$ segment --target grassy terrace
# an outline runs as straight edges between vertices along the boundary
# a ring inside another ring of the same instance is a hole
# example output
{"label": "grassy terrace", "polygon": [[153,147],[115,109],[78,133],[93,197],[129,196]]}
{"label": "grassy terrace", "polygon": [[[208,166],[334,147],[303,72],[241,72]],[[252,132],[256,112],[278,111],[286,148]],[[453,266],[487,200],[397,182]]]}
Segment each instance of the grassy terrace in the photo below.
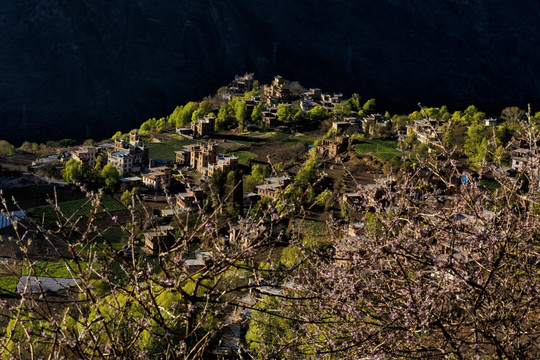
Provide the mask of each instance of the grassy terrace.
{"label": "grassy terrace", "polygon": [[172,141],[157,143],[150,143],[146,145],[149,147],[149,152],[150,158],[157,159],[168,161],[175,161],[175,151],[182,150],[185,145],[193,144],[198,140],[184,139],[182,140]]}
{"label": "grassy terrace", "polygon": [[249,163],[249,160],[254,159],[258,157],[258,155],[249,151],[245,150],[242,150],[240,151],[232,153],[237,156],[239,164],[241,164],[245,165]]}
{"label": "grassy terrace", "polygon": [[[68,261],[62,259],[56,262],[39,261],[35,262],[31,267],[29,263],[25,263],[22,272],[23,276],[27,275],[31,275],[41,277],[73,278],[72,272],[74,274],[80,273],[79,269],[77,264],[68,260]],[[85,263],[81,262],[79,263],[83,271],[86,266]]]}
{"label": "grassy terrace", "polygon": [[0,294],[10,294],[15,293],[17,284],[19,279],[15,276],[3,276],[1,277],[0,278]]}
{"label": "grassy terrace", "polygon": [[[52,224],[59,220],[65,221],[70,218],[73,220],[81,216],[89,216],[92,205],[90,200],[84,197],[83,199],[65,202],[58,205],[60,212],[63,215],[58,214],[52,206],[41,207],[32,209],[28,211],[27,215],[39,223],[43,220],[45,224]],[[120,211],[125,209],[124,206],[110,195],[104,195],[103,198],[102,203],[97,213]]]}
{"label": "grassy terrace", "polygon": [[402,157],[403,153],[397,149],[397,141],[389,140],[371,140],[373,141],[368,141],[355,145],[354,150],[359,154],[371,154],[375,157],[381,160],[390,160],[397,157]]}
{"label": "grassy terrace", "polygon": [[291,146],[292,146],[298,143],[303,143],[307,145],[313,145],[317,138],[312,137],[304,135],[298,135],[296,136],[290,136],[281,141],[284,145]]}

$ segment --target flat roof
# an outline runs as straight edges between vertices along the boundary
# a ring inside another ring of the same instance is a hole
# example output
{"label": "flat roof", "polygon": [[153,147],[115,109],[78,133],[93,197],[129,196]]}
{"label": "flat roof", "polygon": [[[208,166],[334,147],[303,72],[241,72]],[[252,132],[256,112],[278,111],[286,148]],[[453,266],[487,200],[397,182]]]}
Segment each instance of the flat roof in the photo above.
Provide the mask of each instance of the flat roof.
{"label": "flat roof", "polygon": [[141,178],[136,176],[131,176],[133,177],[127,177],[118,179],[122,182],[132,182],[141,181]]}
{"label": "flat roof", "polygon": [[109,153],[113,156],[121,157],[125,157],[129,154],[123,151],[117,151],[115,152]]}

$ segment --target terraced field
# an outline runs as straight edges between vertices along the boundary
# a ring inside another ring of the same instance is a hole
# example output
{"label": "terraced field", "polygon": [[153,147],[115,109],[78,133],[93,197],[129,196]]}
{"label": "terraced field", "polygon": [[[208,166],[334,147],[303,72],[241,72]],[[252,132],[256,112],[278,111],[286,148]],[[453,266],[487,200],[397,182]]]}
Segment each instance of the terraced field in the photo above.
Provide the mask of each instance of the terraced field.
{"label": "terraced field", "polygon": [[150,158],[154,159],[158,159],[168,161],[175,161],[175,151],[182,150],[185,145],[196,143],[198,141],[189,139],[183,139],[185,140],[169,141],[170,142],[152,143],[148,144]]}
{"label": "terraced field", "polygon": [[[78,266],[74,262],[67,260],[61,259],[55,262],[45,261],[40,261],[34,262],[32,266],[28,263],[23,266],[22,275],[25,276],[29,275],[41,277],[69,278],[73,278],[73,274],[80,272]],[[86,266],[85,263],[79,263],[83,271]]]}
{"label": "terraced field", "polygon": [[4,276],[0,277],[0,294],[11,294],[15,293],[18,281],[18,280],[17,276]]}
{"label": "terraced field", "polygon": [[397,141],[389,140],[371,140],[373,141],[368,141],[355,145],[354,150],[359,154],[371,154],[377,158],[381,160],[390,160],[397,157],[401,157],[404,153],[397,149]]}
{"label": "terraced field", "polygon": [[[58,214],[53,207],[49,206],[31,209],[26,213],[30,217],[41,224],[42,220],[45,224],[51,224],[60,220],[64,221],[68,219],[74,220],[81,216],[89,216],[92,208],[93,207],[90,199],[85,198],[66,202],[58,204],[59,210]],[[125,209],[124,206],[110,195],[104,195],[98,213],[120,211]]]}

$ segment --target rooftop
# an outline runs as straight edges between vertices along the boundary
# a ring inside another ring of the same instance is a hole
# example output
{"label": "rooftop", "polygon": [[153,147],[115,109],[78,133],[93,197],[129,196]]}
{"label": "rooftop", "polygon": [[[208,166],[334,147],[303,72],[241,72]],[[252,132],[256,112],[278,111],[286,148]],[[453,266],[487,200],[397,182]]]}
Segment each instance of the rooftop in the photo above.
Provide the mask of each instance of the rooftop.
{"label": "rooftop", "polygon": [[122,157],[127,157],[128,155],[129,154],[123,151],[118,151],[110,153],[111,156]]}

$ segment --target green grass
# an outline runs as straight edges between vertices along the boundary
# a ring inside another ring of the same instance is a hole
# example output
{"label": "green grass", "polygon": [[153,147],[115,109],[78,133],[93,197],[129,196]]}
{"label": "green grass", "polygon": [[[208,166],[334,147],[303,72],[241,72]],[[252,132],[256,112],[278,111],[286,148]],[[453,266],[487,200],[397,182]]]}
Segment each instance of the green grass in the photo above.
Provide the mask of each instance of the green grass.
{"label": "green grass", "polygon": [[17,282],[18,284],[18,278],[15,276],[3,276],[5,277],[0,277],[0,294],[12,294],[16,292]]}
{"label": "green grass", "polygon": [[240,136],[239,137],[229,141],[233,142],[246,146],[246,145],[250,145],[251,143],[250,139],[247,137],[245,137],[245,141],[243,138],[242,140]]}
{"label": "green grass", "polygon": [[299,135],[297,136],[291,136],[281,141],[284,145],[291,146],[292,146],[298,143],[303,143],[307,145],[313,145],[317,138],[307,136],[303,135]]}
{"label": "green grass", "polygon": [[321,221],[314,220],[310,220],[306,219],[301,222],[301,227],[302,231],[305,235],[312,236],[323,236],[326,232],[326,223]]}
{"label": "green grass", "polygon": [[[92,208],[91,200],[86,198],[70,201],[58,204],[60,211],[63,215],[60,220],[64,221],[69,218],[73,220],[81,216],[89,216]],[[44,219],[45,224],[52,224],[59,220],[59,216],[51,205],[46,207],[35,208],[28,211],[27,215],[37,221],[41,223],[42,219]],[[103,198],[102,203],[97,213],[110,212],[124,210],[124,206],[110,195],[104,195]]]}
{"label": "green grass", "polygon": [[128,243],[129,234],[123,230],[120,226],[116,226],[108,229],[104,232],[102,237],[103,241],[110,244],[114,250],[118,250],[122,249],[122,247]]}
{"label": "green grass", "polygon": [[249,151],[245,150],[244,150],[233,153],[238,157],[238,161],[240,165],[241,164],[245,165],[249,163],[249,160],[254,159],[258,157],[258,155]]}
{"label": "green grass", "polygon": [[494,180],[490,179],[481,179],[479,182],[479,184],[489,190],[496,190],[500,188],[501,186],[501,184]]}
{"label": "green grass", "polygon": [[[107,258],[123,248],[123,246],[128,245],[129,234],[123,230],[120,226],[114,226],[104,230],[101,236],[91,237],[90,243],[87,243],[83,245],[77,245],[76,250],[83,256],[89,256],[93,257],[95,255],[99,258]],[[140,248],[135,245],[135,252],[140,252]]]}
{"label": "green grass", "polygon": [[397,157],[402,157],[403,153],[397,149],[397,142],[392,140],[371,140],[373,141],[368,141],[355,145],[354,149],[357,153],[362,155],[370,153],[377,158],[381,160],[390,160]]}
{"label": "green grass", "polygon": [[[32,275],[40,277],[74,278],[67,266],[68,266],[72,269],[74,274],[80,273],[78,267],[76,263],[71,263],[68,259],[68,263],[67,261],[62,259],[56,262],[38,261],[35,263],[33,268],[31,268],[29,263],[25,263],[23,267],[22,275]],[[80,263],[83,270],[85,269],[86,265],[85,263]]]}
{"label": "green grass", "polygon": [[149,148],[149,152],[150,158],[163,160],[168,161],[174,161],[176,157],[175,152],[176,151],[182,150],[185,145],[196,143],[198,141],[189,139],[185,139],[183,140],[173,141],[158,143],[151,143],[147,144]]}

